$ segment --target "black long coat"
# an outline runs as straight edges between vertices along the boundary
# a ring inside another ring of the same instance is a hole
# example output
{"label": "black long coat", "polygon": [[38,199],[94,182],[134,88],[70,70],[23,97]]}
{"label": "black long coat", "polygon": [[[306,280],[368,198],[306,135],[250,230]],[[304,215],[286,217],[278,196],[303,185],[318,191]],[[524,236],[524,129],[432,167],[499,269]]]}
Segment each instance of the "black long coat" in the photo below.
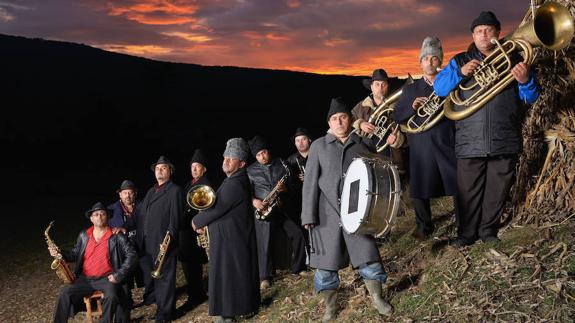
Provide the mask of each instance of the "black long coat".
{"label": "black long coat", "polygon": [[200,212],[194,217],[193,222],[198,228],[208,226],[210,238],[209,294],[209,315],[234,316],[249,314],[257,311],[260,304],[259,280],[257,251],[254,222],[254,217],[251,200],[251,187],[245,169],[240,169],[224,180],[217,192],[216,202],[212,208]]}
{"label": "black long coat", "polygon": [[[207,263],[207,257],[204,249],[197,245],[197,235],[193,230],[191,226],[192,218],[197,215],[198,211],[190,207],[184,198],[184,211],[182,220],[180,222],[181,227],[180,230],[180,237],[178,249],[178,258],[180,261],[191,262],[189,261],[199,262],[203,264]],[[187,183],[184,190],[184,194],[187,194],[191,188],[197,185],[206,185],[215,189],[212,185],[208,177],[204,174],[204,176],[200,177],[196,183],[192,184],[191,181]]]}
{"label": "black long coat", "polygon": [[[416,198],[429,198],[455,195],[457,191],[456,176],[455,133],[454,122],[444,117],[440,122],[425,132],[416,134],[408,134],[410,169],[410,196]],[[412,104],[416,97],[427,97],[433,92],[433,88],[422,78],[412,84],[405,87],[392,115],[396,122],[402,123],[410,117],[415,114]]]}
{"label": "black long coat", "polygon": [[137,220],[137,228],[136,239],[139,250],[151,255],[154,260],[159,251],[159,247],[162,242],[167,231],[170,230],[171,240],[168,254],[170,254],[177,248],[179,236],[179,221],[182,217],[183,212],[184,198],[182,189],[176,184],[170,181],[158,189],[157,193],[155,186],[149,189],[144,198],[141,205],[141,213]]}

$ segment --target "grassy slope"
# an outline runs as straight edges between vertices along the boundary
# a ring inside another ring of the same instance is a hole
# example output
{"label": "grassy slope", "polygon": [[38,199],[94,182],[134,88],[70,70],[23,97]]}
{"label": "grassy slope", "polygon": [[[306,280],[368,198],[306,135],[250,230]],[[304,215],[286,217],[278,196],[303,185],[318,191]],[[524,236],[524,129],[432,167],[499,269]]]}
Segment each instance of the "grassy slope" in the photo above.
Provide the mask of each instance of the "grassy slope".
{"label": "grassy slope", "polygon": [[[449,321],[453,322],[474,321],[549,321],[573,322],[575,315],[575,256],[572,243],[575,238],[575,225],[573,220],[548,228],[520,227],[506,227],[500,234],[502,242],[491,244],[479,243],[459,250],[446,245],[445,238],[455,233],[451,202],[448,198],[435,200],[432,205],[436,226],[435,238],[422,242],[415,241],[410,234],[415,222],[412,210],[398,218],[392,234],[380,248],[383,261],[389,275],[386,296],[395,308],[395,315],[387,321]],[[23,255],[12,263],[6,264],[4,273],[0,278],[0,322],[38,322],[49,321],[60,284],[49,268],[49,257],[42,250]],[[323,303],[313,292],[312,277],[297,277],[281,272],[278,280],[269,290],[263,293],[263,307],[256,316],[245,320],[254,322],[317,321],[323,314]],[[361,322],[384,321],[372,307],[361,279],[350,267],[339,272],[342,281],[338,300],[342,308],[338,315],[339,322]],[[207,302],[176,320],[180,322],[209,322],[212,318],[207,315]],[[155,308],[153,304],[132,310],[132,319],[141,322],[151,322]],[[136,302],[141,299],[142,289],[136,289]],[[186,295],[178,296],[178,307],[185,301]],[[178,277],[178,286],[184,285],[181,270]],[[80,313],[73,321],[82,323],[83,317]],[[26,267],[21,263],[26,258]]]}

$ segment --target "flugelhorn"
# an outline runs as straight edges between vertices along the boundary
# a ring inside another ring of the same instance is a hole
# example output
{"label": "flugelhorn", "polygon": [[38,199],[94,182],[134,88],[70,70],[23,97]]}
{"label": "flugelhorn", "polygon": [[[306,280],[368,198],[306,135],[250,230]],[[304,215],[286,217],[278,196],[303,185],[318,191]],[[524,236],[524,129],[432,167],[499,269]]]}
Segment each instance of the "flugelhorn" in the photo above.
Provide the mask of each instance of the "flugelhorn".
{"label": "flugelhorn", "polygon": [[445,98],[440,98],[434,92],[429,96],[428,96],[424,104],[419,107],[414,115],[409,118],[406,122],[400,125],[400,129],[405,133],[411,133],[411,134],[424,132],[428,130],[440,121],[444,117],[443,105],[445,101]]}
{"label": "flugelhorn", "polygon": [[156,279],[160,278],[162,271],[163,264],[165,259],[165,256],[168,251],[168,250],[171,240],[170,232],[168,231],[167,231],[162,243],[161,244],[160,249],[156,258],[151,276]]}
{"label": "flugelhorn", "polygon": [[54,242],[49,235],[49,231],[53,225],[55,221],[51,221],[49,225],[46,229],[44,233],[45,237],[48,247],[55,249],[59,253],[54,259],[51,264],[51,269],[55,271],[58,277],[66,284],[72,284],[75,280],[75,274],[71,271],[69,266],[60,253],[60,250]]}
{"label": "flugelhorn", "polygon": [[[496,46],[494,51],[484,59],[470,78],[465,78],[449,95],[444,107],[446,117],[453,120],[461,120],[470,116],[507,87],[515,79],[511,73],[512,66],[511,55],[518,53],[523,53],[523,63],[530,65],[534,59],[533,48],[542,46],[551,50],[559,50],[569,45],[574,32],[573,18],[567,8],[555,2],[547,2],[534,11],[532,20],[522,25],[500,42],[494,38],[490,41]],[[462,92],[474,93],[465,99]],[[454,104],[462,108],[456,111],[453,106]]]}
{"label": "flugelhorn", "polygon": [[395,104],[401,95],[404,87],[415,82],[409,73],[408,77],[402,87],[387,98],[374,110],[369,119],[368,122],[375,126],[373,133],[367,135],[368,138],[378,137],[375,145],[377,152],[383,151],[388,145],[387,138],[393,131],[397,127],[391,116],[395,108]]}

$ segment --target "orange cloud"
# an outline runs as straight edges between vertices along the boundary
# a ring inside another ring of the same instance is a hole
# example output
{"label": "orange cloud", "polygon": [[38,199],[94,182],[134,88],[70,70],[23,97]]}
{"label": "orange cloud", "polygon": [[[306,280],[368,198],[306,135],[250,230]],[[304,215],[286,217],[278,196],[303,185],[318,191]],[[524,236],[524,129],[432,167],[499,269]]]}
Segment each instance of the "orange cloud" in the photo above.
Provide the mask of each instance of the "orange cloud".
{"label": "orange cloud", "polygon": [[172,48],[165,47],[153,45],[130,45],[108,44],[103,44],[96,47],[115,52],[132,55],[150,57],[155,57],[160,55],[164,55],[172,52]]}
{"label": "orange cloud", "polygon": [[207,42],[213,40],[213,39],[208,36],[204,35],[197,34],[191,33],[180,32],[174,31],[176,32],[165,32],[161,33],[161,34],[172,37],[178,37],[186,40],[192,42],[199,42],[197,43]]}
{"label": "orange cloud", "polygon": [[128,19],[144,24],[155,25],[162,25],[183,24],[198,21],[193,16],[199,8],[199,6],[195,4],[182,3],[178,1],[170,0],[146,0],[142,3],[136,3],[132,5],[124,6],[117,6],[111,5],[108,9],[108,13],[113,16],[124,16]]}

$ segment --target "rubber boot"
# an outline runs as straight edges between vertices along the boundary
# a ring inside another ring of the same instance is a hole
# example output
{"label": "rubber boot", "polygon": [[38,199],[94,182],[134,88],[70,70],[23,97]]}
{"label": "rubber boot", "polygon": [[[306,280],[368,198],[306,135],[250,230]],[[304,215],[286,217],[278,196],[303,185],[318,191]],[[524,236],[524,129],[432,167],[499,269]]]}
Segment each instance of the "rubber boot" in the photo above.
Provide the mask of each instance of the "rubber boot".
{"label": "rubber boot", "polygon": [[364,280],[365,284],[370,295],[372,299],[374,307],[376,308],[381,315],[385,315],[387,316],[391,315],[392,311],[392,306],[382,298],[381,294],[382,292],[382,286],[380,281],[374,280]]}
{"label": "rubber boot", "polygon": [[320,292],[320,293],[323,297],[326,308],[325,313],[322,319],[322,322],[328,322],[335,319],[337,315],[338,306],[337,301],[337,291],[335,290],[324,290]]}

